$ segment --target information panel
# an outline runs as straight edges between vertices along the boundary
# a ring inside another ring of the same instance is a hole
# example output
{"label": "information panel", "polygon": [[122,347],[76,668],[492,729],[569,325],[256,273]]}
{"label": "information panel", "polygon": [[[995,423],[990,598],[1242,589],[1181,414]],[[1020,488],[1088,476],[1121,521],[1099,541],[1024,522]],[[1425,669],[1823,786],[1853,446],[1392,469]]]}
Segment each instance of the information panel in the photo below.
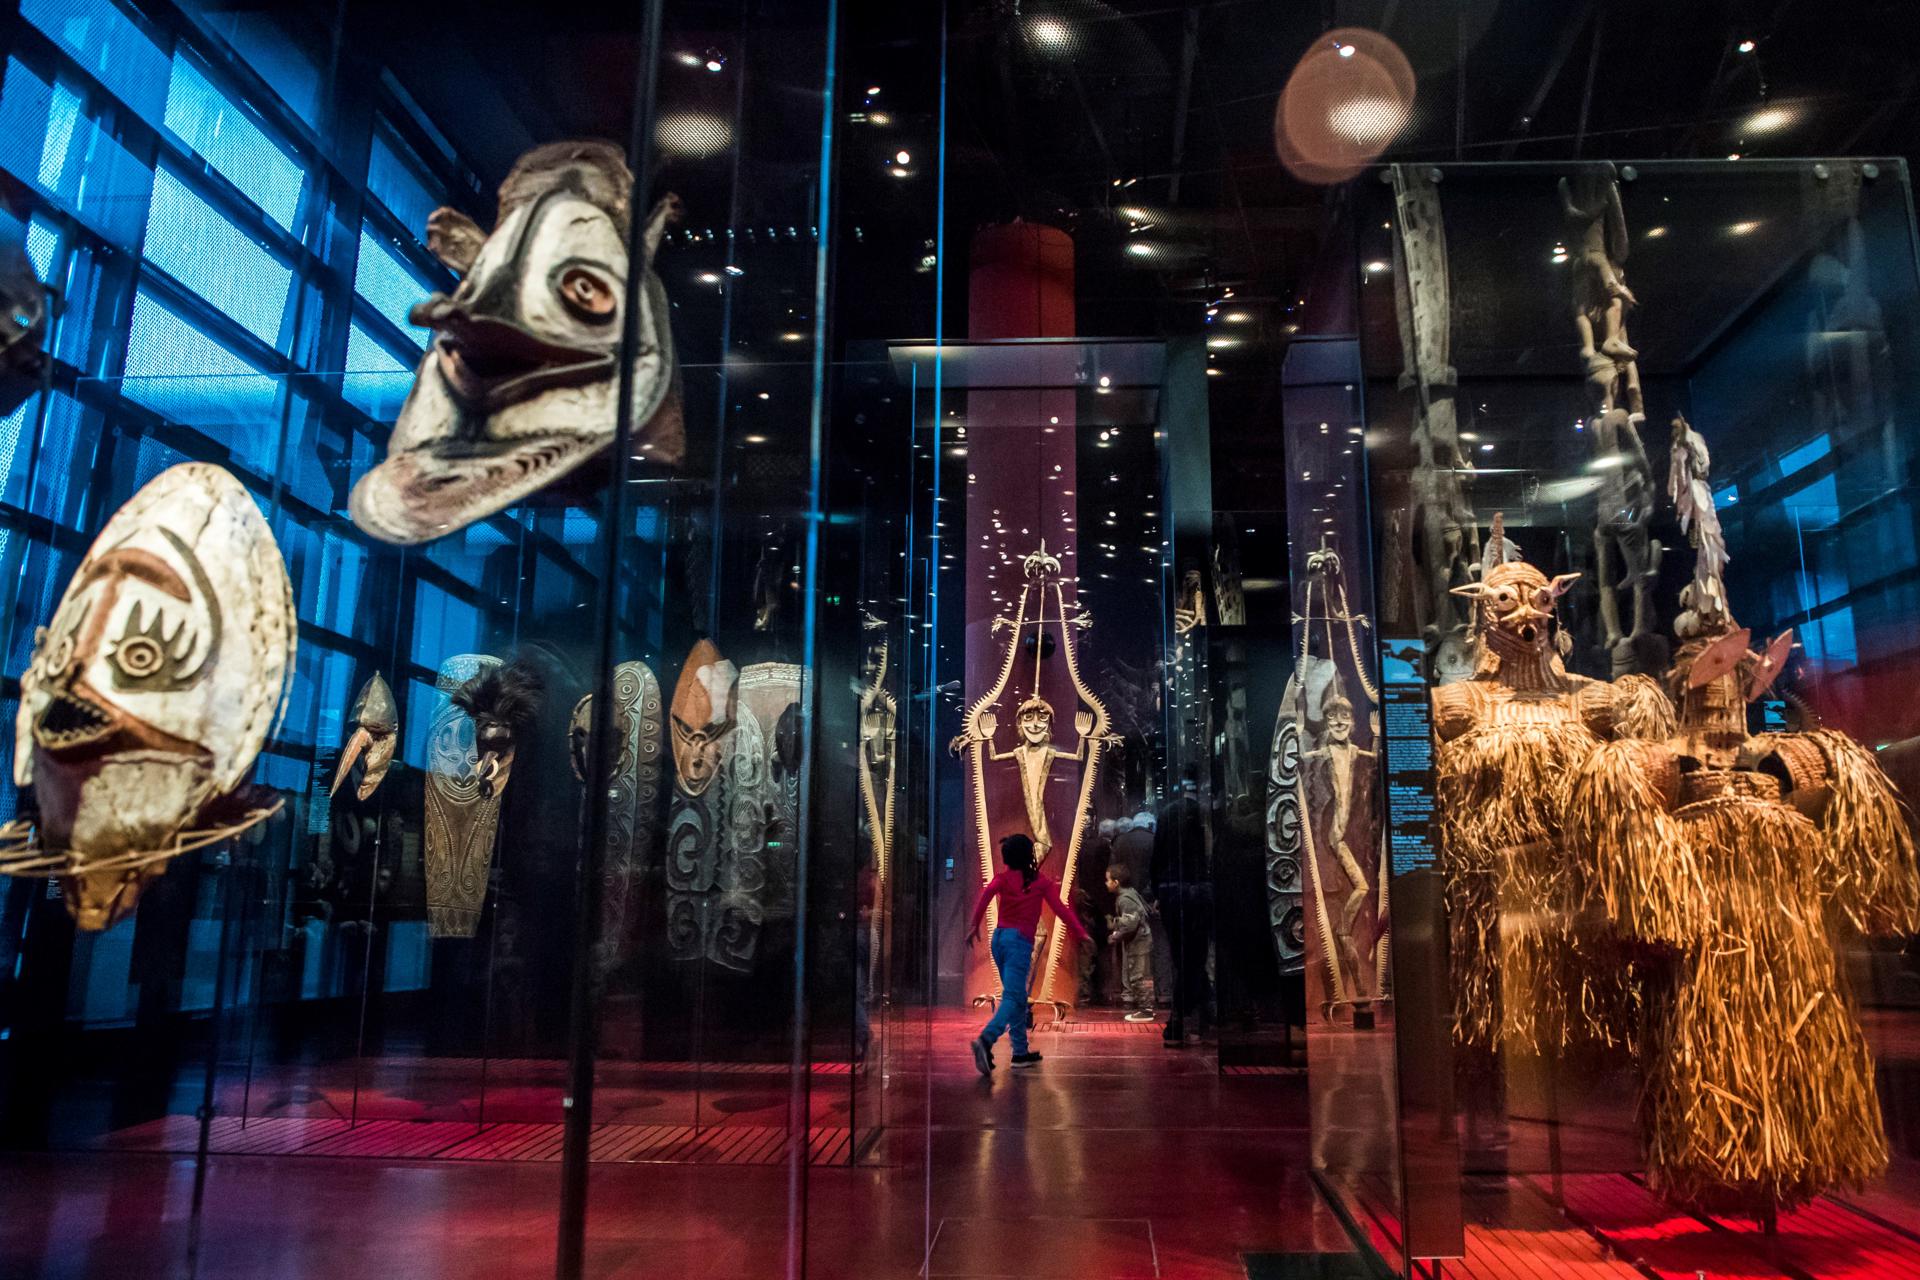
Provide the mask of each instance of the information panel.
{"label": "information panel", "polygon": [[1429,689],[1423,671],[1425,645],[1420,639],[1382,638],[1383,724],[1392,876],[1431,866],[1436,856],[1433,823],[1435,800]]}

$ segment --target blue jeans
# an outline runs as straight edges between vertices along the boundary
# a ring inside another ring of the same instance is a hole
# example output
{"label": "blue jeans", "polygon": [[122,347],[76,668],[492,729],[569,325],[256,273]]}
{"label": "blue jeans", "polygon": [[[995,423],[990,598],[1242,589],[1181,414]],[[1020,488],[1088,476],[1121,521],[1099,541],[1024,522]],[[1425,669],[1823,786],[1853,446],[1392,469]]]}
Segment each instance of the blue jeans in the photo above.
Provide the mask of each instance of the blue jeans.
{"label": "blue jeans", "polygon": [[981,1033],[981,1039],[991,1047],[1003,1032],[1009,1035],[1012,1051],[1016,1057],[1028,1053],[1028,985],[1034,941],[1011,927],[999,927],[991,934],[990,951],[1002,984],[1002,996],[997,1009]]}

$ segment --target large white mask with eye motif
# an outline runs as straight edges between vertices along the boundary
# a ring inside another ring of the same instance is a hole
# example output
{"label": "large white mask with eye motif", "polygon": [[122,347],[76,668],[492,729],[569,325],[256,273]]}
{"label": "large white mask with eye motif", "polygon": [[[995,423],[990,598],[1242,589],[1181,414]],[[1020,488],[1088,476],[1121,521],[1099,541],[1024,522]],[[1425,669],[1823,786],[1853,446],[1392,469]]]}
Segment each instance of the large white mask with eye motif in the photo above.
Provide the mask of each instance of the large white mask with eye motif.
{"label": "large white mask with eye motif", "polygon": [[16,734],[15,781],[35,788],[42,858],[65,860],[49,869],[67,881],[69,906],[82,928],[103,928],[131,910],[141,885],[165,869],[164,858],[215,826],[231,834],[231,822],[208,823],[208,810],[240,784],[263,745],[283,699],[297,641],[291,590],[280,551],[253,498],[233,476],[217,466],[194,463],[173,467],[150,482],[113,516],[77,568],[24,674]]}

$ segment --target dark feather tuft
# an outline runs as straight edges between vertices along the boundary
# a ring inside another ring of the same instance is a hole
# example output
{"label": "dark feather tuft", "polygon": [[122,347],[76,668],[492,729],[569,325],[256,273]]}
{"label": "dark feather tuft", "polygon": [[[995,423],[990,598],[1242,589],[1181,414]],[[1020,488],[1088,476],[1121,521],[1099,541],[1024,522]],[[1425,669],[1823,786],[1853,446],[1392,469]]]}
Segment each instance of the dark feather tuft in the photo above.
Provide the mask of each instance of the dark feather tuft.
{"label": "dark feather tuft", "polygon": [[518,727],[529,726],[538,715],[541,707],[544,682],[539,672],[527,663],[517,660],[504,666],[492,668],[467,681],[450,694],[451,702],[477,721],[486,718]]}

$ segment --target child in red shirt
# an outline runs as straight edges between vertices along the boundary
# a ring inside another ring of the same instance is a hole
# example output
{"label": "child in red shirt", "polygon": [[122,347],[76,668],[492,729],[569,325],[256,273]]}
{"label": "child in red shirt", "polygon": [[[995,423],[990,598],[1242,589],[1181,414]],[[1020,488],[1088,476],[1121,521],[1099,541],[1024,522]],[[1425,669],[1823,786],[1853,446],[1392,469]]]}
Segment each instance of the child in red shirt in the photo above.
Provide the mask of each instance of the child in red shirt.
{"label": "child in red shirt", "polygon": [[998,922],[990,941],[991,953],[1002,984],[1002,998],[992,1018],[970,1046],[978,1071],[989,1076],[994,1068],[992,1046],[1003,1032],[1009,1035],[1013,1051],[1011,1062],[1016,1069],[1037,1066],[1042,1055],[1028,1050],[1028,983],[1035,936],[1043,905],[1051,908],[1058,925],[1065,928],[1084,945],[1092,943],[1090,934],[1060,899],[1057,882],[1036,869],[1032,839],[1021,833],[1003,838],[1000,851],[1006,868],[984,887],[973,908],[967,946],[977,943],[979,928],[990,902],[999,898]]}

